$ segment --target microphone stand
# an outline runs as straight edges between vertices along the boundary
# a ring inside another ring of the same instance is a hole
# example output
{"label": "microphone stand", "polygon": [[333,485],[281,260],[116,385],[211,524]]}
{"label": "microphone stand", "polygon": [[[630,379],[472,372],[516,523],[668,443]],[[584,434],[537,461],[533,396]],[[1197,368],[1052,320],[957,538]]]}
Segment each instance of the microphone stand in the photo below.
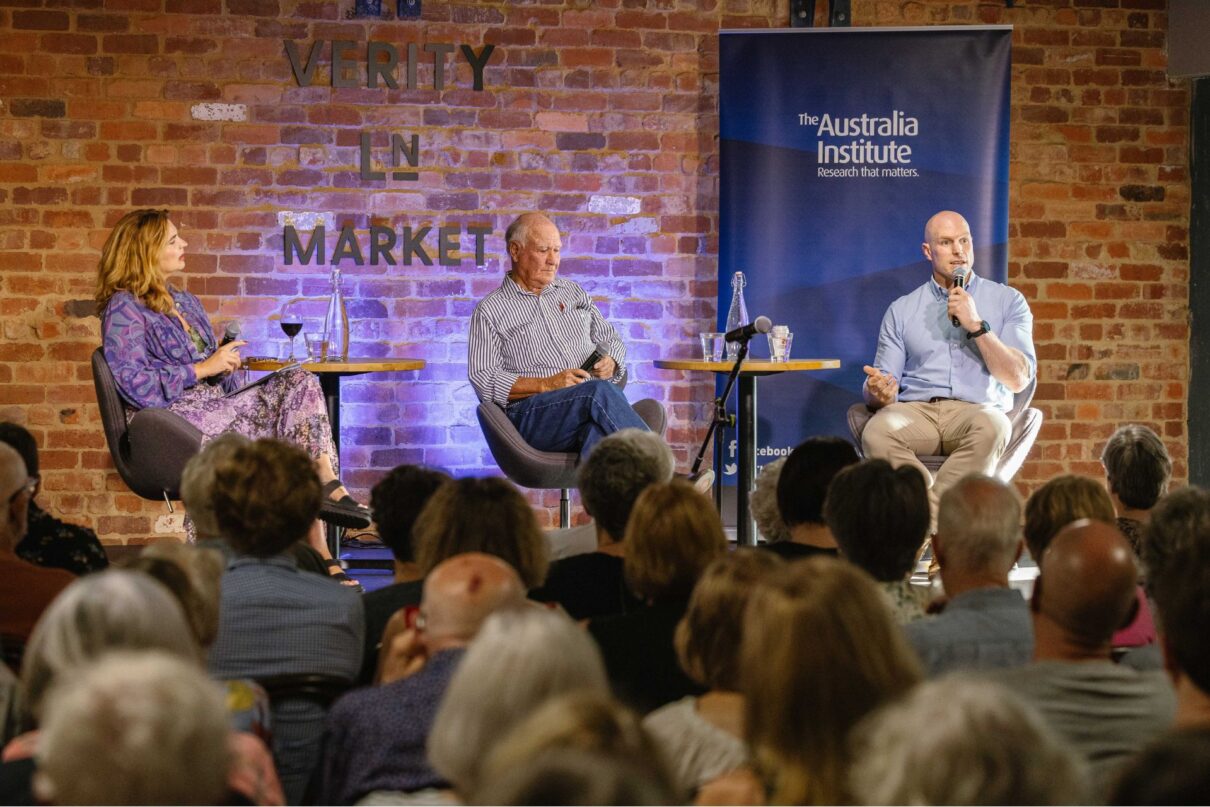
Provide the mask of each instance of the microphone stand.
{"label": "microphone stand", "polygon": [[[726,412],[726,402],[729,397],[740,372],[741,367],[748,354],[750,336],[739,341],[739,347],[734,364],[730,372],[722,395],[714,400],[714,413],[712,422],[697,454],[690,471],[691,477],[698,473],[711,440],[720,426],[734,427],[736,420],[735,415]],[[715,484],[721,483],[721,477]],[[717,474],[722,469],[716,469]]]}

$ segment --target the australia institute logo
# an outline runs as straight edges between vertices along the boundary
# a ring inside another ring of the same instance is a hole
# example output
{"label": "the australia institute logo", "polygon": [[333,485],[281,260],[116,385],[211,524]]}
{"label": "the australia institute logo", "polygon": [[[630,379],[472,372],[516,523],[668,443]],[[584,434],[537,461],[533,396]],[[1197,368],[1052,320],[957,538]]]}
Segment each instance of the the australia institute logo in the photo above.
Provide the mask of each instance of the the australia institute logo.
{"label": "the australia institute logo", "polygon": [[866,113],[856,116],[841,117],[825,113],[819,115],[807,112],[798,114],[798,125],[814,128],[817,142],[818,167],[817,176],[824,177],[914,177],[920,175],[912,165],[912,140],[919,135],[919,120],[895,108],[887,115],[873,115]]}

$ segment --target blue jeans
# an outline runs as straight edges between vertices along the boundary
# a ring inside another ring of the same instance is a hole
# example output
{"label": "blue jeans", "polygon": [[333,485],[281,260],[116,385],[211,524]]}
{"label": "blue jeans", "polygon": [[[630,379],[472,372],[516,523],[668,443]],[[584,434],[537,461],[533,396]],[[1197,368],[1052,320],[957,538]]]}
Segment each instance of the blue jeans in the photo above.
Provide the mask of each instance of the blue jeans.
{"label": "blue jeans", "polygon": [[648,431],[648,427],[631,406],[617,386],[605,380],[593,379],[574,386],[534,395],[510,404],[505,411],[524,439],[534,448],[544,451],[579,451],[583,459],[601,438],[625,428],[637,428]]}

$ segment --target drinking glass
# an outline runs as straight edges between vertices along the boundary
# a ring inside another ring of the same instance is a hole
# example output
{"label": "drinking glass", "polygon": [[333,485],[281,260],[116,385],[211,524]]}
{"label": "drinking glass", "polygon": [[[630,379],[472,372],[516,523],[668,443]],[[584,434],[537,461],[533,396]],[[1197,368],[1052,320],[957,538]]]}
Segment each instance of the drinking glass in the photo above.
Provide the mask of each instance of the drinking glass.
{"label": "drinking glass", "polygon": [[705,361],[721,362],[724,349],[724,334],[720,332],[701,332],[700,337],[704,362]]}
{"label": "drinking glass", "polygon": [[328,360],[328,340],[324,334],[319,332],[308,332],[304,334],[305,342],[309,359],[314,362],[323,362]]}
{"label": "drinking glass", "polygon": [[291,301],[283,305],[280,315],[280,324],[282,331],[290,338],[290,346],[289,361],[295,361],[295,340],[298,334],[302,330],[303,324],[301,309],[298,301]]}
{"label": "drinking glass", "polygon": [[774,326],[771,332],[767,334],[769,348],[770,360],[776,362],[783,362],[788,360],[790,353],[793,337],[787,326]]}

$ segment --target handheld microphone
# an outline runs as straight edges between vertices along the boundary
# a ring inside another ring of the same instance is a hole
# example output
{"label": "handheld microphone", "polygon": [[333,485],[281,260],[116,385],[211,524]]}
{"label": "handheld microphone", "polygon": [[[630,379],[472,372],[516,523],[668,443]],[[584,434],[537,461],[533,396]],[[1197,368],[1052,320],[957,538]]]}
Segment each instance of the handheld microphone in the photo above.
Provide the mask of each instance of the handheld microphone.
{"label": "handheld microphone", "polygon": [[[963,265],[953,272],[953,281],[955,286],[961,288],[965,288],[969,278],[970,270],[968,266]],[[955,316],[951,316],[951,322],[954,327],[960,327],[959,319]]]}
{"label": "handheld microphone", "polygon": [[231,342],[236,340],[240,337],[241,331],[241,327],[238,321],[232,321],[227,324],[225,330],[224,335],[218,345],[220,348]]}
{"label": "handheld microphone", "polygon": [[[238,321],[232,321],[227,324],[222,338],[217,347],[220,348],[229,343],[238,339],[241,332],[241,327]],[[229,375],[229,373],[222,373],[222,374],[206,378],[205,383],[212,385],[219,384],[225,376]]]}
{"label": "handheld microphone", "polygon": [[744,342],[749,341],[756,333],[768,333],[772,328],[772,322],[767,316],[758,316],[752,323],[733,329],[725,334],[725,342]]}

